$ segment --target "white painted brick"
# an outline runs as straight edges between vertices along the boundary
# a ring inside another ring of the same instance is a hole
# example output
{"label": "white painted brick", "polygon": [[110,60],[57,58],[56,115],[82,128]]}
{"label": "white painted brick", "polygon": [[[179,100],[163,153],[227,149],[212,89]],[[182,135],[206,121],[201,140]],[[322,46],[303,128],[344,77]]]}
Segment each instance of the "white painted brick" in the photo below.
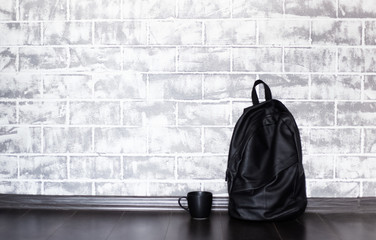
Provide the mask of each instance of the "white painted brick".
{"label": "white painted brick", "polygon": [[70,102],[70,116],[69,123],[75,125],[95,124],[110,125],[120,125],[120,102],[90,102],[86,101],[82,102],[78,102],[74,101],[75,102]]}
{"label": "white painted brick", "polygon": [[1,4],[0,9],[0,20],[16,20],[17,13],[17,2],[15,1],[5,1]]}
{"label": "white painted brick", "polygon": [[0,32],[2,33],[0,37],[0,45],[37,45],[41,44],[41,28],[39,23],[0,23]]}
{"label": "white painted brick", "polygon": [[309,155],[307,156],[303,156],[303,162],[305,173],[306,178],[309,179],[329,179],[333,178],[334,174],[334,157],[329,155]]}
{"label": "white painted brick", "polygon": [[361,77],[356,75],[312,75],[311,94],[313,99],[338,100],[360,100],[361,96]]}
{"label": "white painted brick", "polygon": [[[376,8],[373,0],[352,1],[348,0],[219,0],[214,2],[210,0],[109,0],[105,1],[75,0],[11,0],[0,3],[0,145],[0,192],[14,194],[158,196],[185,196],[188,191],[207,189],[217,196],[228,196],[224,174],[233,127],[245,108],[252,106],[251,89],[255,79],[263,79],[271,88],[274,98],[279,99],[291,110],[299,126],[309,197],[344,197],[375,196],[375,169],[376,137],[375,116],[376,82],[373,74],[376,70]],[[259,99],[264,101],[264,92],[261,86],[258,91]]]}
{"label": "white painted brick", "polygon": [[91,135],[92,137],[91,128],[85,127],[44,127],[44,137],[43,139],[44,149],[46,153],[83,153],[92,152],[92,142]]}
{"label": "white painted brick", "polygon": [[[268,84],[271,89],[272,93],[272,97],[276,99],[308,99],[309,91],[309,76],[304,74],[282,74],[284,75],[276,74],[262,74],[258,77],[263,80]],[[258,94],[259,98],[265,98],[263,89]],[[251,86],[250,82],[247,83]]]}
{"label": "white painted brick", "polygon": [[29,21],[36,20],[66,20],[67,5],[67,1],[55,0],[46,1],[36,0],[23,0],[19,2],[20,12],[20,16],[21,20],[25,20]]}
{"label": "white painted brick", "polygon": [[285,104],[292,114],[297,122],[298,126],[333,126],[335,122],[335,115],[334,117],[335,106],[334,102],[286,102]]}
{"label": "white painted brick", "polygon": [[176,48],[170,47],[138,47],[136,48],[124,48],[124,70],[139,71],[147,72],[150,71],[175,71]]}
{"label": "white painted brick", "polygon": [[176,13],[176,6],[177,0],[137,0],[133,1],[123,1],[123,18],[130,18],[153,19],[159,19],[172,18],[176,16],[175,11]]}
{"label": "white painted brick", "polygon": [[93,1],[89,0],[82,0],[78,1],[74,0],[69,0],[70,12],[70,18],[73,19],[115,19],[120,18],[121,1],[119,0]]}
{"label": "white painted brick", "polygon": [[225,0],[219,0],[215,1],[207,0],[180,0],[178,6],[178,17],[181,18],[223,18],[230,17],[230,2]]}
{"label": "white painted brick", "polygon": [[111,70],[121,70],[121,47],[75,47],[70,49],[70,63],[69,67],[74,70],[90,71]]}
{"label": "white painted brick", "polygon": [[49,74],[43,76],[43,99],[52,99],[79,98],[77,99],[84,98],[92,98],[92,80],[90,75],[82,74]]}
{"label": "white painted brick", "polygon": [[15,179],[17,178],[18,170],[18,161],[16,156],[0,155],[0,166],[2,166],[0,170],[0,179]]}
{"label": "white painted brick", "polygon": [[146,149],[147,135],[145,128],[132,128],[117,127],[113,128],[95,128],[95,151],[101,153],[146,153]]}
{"label": "white painted brick", "polygon": [[367,102],[363,103],[359,102],[339,102],[338,105],[338,125],[349,126],[373,126],[376,121],[376,102]]}
{"label": "white painted brick", "polygon": [[97,156],[93,157],[87,156],[75,157],[70,157],[70,178],[73,179],[120,179],[121,165],[121,161],[120,157],[107,157]]}
{"label": "white painted brick", "polygon": [[221,72],[230,70],[230,49],[226,48],[212,47],[183,47],[179,49],[179,63],[178,67],[179,71],[188,72],[196,72],[217,71],[221,71]]}
{"label": "white painted brick", "polygon": [[338,157],[336,167],[336,176],[337,178],[348,179],[371,178],[376,178],[376,158],[374,157],[350,157],[340,156],[342,157]]}
{"label": "white painted brick", "polygon": [[229,127],[208,127],[204,128],[204,152],[218,154],[228,154],[229,150],[229,147],[233,131],[233,128]]}
{"label": "white painted brick", "polygon": [[148,97],[152,99],[166,99],[189,100],[196,100],[202,98],[202,76],[198,74],[169,74],[155,75],[151,74],[149,77],[149,93]]}
{"label": "white painted brick", "polygon": [[89,22],[44,22],[43,37],[44,35],[43,43],[47,45],[49,44],[54,45],[77,44],[92,44],[92,24]]}
{"label": "white painted brick", "polygon": [[372,181],[367,181],[363,182],[363,192],[362,197],[374,197],[376,194],[376,182]]}
{"label": "white painted brick", "polygon": [[149,144],[149,148],[150,152],[155,153],[196,153],[201,152],[201,129],[198,127],[154,127],[150,129]]}
{"label": "white painted brick", "polygon": [[17,50],[16,48],[6,48],[0,47],[0,72],[13,72],[17,70],[16,64]]}
{"label": "white painted brick", "polygon": [[364,34],[365,42],[366,45],[376,45],[376,21],[366,21],[365,24],[365,30]]}
{"label": "white painted brick", "polygon": [[327,45],[361,45],[362,37],[362,25],[361,21],[345,21],[331,20],[325,19],[327,20],[321,19],[323,20],[316,20],[312,21],[312,44]]}
{"label": "white painted brick", "polygon": [[212,74],[208,75],[204,75],[204,99],[215,99],[236,98],[251,98],[252,82],[256,79],[256,75],[246,74]]}
{"label": "white painted brick", "polygon": [[376,129],[365,129],[364,132],[365,133],[364,140],[364,152],[369,153],[376,153]]}
{"label": "white painted brick", "polygon": [[149,194],[152,196],[186,196],[188,192],[193,191],[200,191],[200,183],[196,182],[190,182],[186,183],[182,182],[173,183],[169,182],[168,183],[162,182],[151,182],[149,185]]}
{"label": "white painted brick", "polygon": [[0,124],[15,124],[17,123],[16,114],[16,103],[12,102],[0,102]]}
{"label": "white painted brick", "polygon": [[360,153],[360,149],[361,133],[360,129],[312,129],[310,135],[310,145],[309,149],[310,153],[321,153],[332,154],[337,153],[341,154],[352,153]]}
{"label": "white painted brick", "polygon": [[33,124],[38,124],[42,123],[49,124],[64,124],[66,121],[66,111],[67,109],[66,102],[54,101],[42,101],[44,102],[36,101],[30,101],[26,102],[19,102],[19,119],[20,123]]}
{"label": "white painted brick", "polygon": [[360,183],[355,181],[354,182],[332,181],[307,181],[308,188],[309,190],[307,193],[308,197],[325,197],[344,198],[359,197],[360,195]]}
{"label": "white painted brick", "polygon": [[365,99],[370,100],[375,100],[376,98],[376,76],[365,76],[364,85],[364,93]]}
{"label": "white painted brick", "polygon": [[0,153],[39,153],[41,150],[40,138],[41,133],[41,129],[38,127],[0,127]]}
{"label": "white painted brick", "polygon": [[237,101],[232,103],[232,122],[234,126],[243,113],[245,108],[249,107],[253,105],[251,101],[252,100],[244,102],[246,101],[239,102]]}
{"label": "white painted brick", "polygon": [[15,74],[1,74],[0,77],[1,78],[0,85],[0,98],[5,98],[9,99],[16,98],[32,98],[37,99],[41,97],[41,93],[40,88],[42,82],[40,74],[29,74],[17,73]]}
{"label": "white painted brick", "polygon": [[340,48],[339,51],[339,71],[348,72],[376,72],[376,63],[375,65],[376,59],[376,49],[363,48]]}
{"label": "white painted brick", "polygon": [[0,181],[0,192],[3,194],[26,194],[24,193],[39,195],[41,194],[41,182],[29,181]]}
{"label": "white painted brick", "polygon": [[160,126],[175,125],[176,121],[176,102],[146,101],[148,102],[141,101],[133,102],[124,102],[123,105],[124,112],[123,123],[124,125],[143,126]]}
{"label": "white painted brick", "polygon": [[146,97],[146,76],[142,74],[135,72],[130,72],[128,73],[124,72],[120,74],[108,74],[110,73],[102,74],[95,74],[93,77],[94,90],[94,94],[95,98],[118,99],[141,99]]}
{"label": "white painted brick", "polygon": [[142,44],[147,44],[147,37],[146,33],[147,31],[147,27],[146,22],[142,21],[129,21],[115,22],[95,22],[95,35],[94,39],[96,44],[113,44],[115,45],[120,44],[124,44],[128,45],[129,44],[133,45]]}
{"label": "white painted brick", "polygon": [[[224,197],[228,197],[228,193],[227,184],[228,183],[223,180],[221,181],[214,181],[216,182],[210,181],[203,181],[203,190],[212,192],[213,196]],[[222,177],[223,179],[225,178],[223,177]]]}
{"label": "white painted brick", "polygon": [[307,20],[302,20],[298,21],[294,20],[276,20],[270,19],[272,20],[259,21],[259,40],[260,44],[277,45],[305,45],[309,44],[310,28],[310,22]]}
{"label": "white painted brick", "polygon": [[285,71],[311,72],[332,72],[336,71],[336,50],[331,48],[285,48],[285,63],[284,67]]}
{"label": "white painted brick", "polygon": [[67,61],[67,49],[62,47],[23,47],[19,49],[20,59],[20,71],[27,70],[55,70],[64,69],[68,66]]}
{"label": "white painted brick", "polygon": [[86,195],[91,195],[92,193],[92,185],[91,183],[83,182],[45,182],[44,185],[44,194],[49,195],[77,195],[81,196]]}
{"label": "white painted brick", "polygon": [[177,167],[178,179],[223,179],[225,175],[225,171],[227,163],[227,156],[200,156],[196,157],[178,157],[178,165]]}
{"label": "white painted brick", "polygon": [[142,180],[151,179],[174,179],[175,177],[174,173],[175,167],[175,157],[164,157],[154,156],[150,157],[146,156],[135,157],[131,156],[124,156],[124,179],[144,179]]}
{"label": "white painted brick", "polygon": [[283,13],[283,2],[279,0],[260,1],[258,0],[233,0],[232,6],[233,12],[233,17],[238,18],[261,17],[281,17]]}
{"label": "white painted brick", "polygon": [[256,48],[233,48],[233,70],[236,71],[281,71],[282,67],[282,48],[266,48],[264,47],[260,48]]}
{"label": "white painted brick", "polygon": [[251,20],[211,20],[205,22],[205,43],[208,45],[233,45],[231,44],[239,45],[256,44],[256,22]]}
{"label": "white painted brick", "polygon": [[180,20],[167,20],[169,21],[163,20],[165,21],[154,21],[150,22],[149,26],[150,30],[150,44],[163,45],[163,44],[170,45],[168,44],[175,45],[187,45],[202,44],[202,24],[200,21]]}
{"label": "white painted brick", "polygon": [[20,178],[23,179],[67,179],[67,161],[66,157],[50,156],[36,156],[34,157],[20,157],[19,161],[20,167]]}
{"label": "white painted brick", "polygon": [[141,182],[98,182],[100,183],[95,183],[95,194],[97,195],[112,196],[110,195],[117,196],[146,196],[147,194],[147,183]]}
{"label": "white painted brick", "polygon": [[376,17],[376,7],[373,0],[352,1],[350,0],[339,0],[339,9],[338,14],[339,12],[339,17],[353,18],[357,18],[359,17],[363,18],[372,17]]}
{"label": "white painted brick", "polygon": [[298,16],[325,17],[336,17],[336,2],[332,0],[285,0],[285,9],[286,15],[291,16]]}
{"label": "white painted brick", "polygon": [[228,103],[179,103],[178,108],[178,124],[181,125],[228,125],[230,122],[230,107]]}
{"label": "white painted brick", "polygon": [[310,151],[310,139],[311,131],[313,131],[309,128],[300,128],[299,130],[301,141],[302,149],[302,153],[304,154],[308,154]]}

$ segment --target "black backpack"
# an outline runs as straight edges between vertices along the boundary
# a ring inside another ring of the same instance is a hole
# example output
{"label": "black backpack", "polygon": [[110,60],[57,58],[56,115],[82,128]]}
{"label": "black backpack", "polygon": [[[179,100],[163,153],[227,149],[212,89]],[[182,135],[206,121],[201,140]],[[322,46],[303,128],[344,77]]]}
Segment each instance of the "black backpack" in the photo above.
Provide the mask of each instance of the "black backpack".
{"label": "black backpack", "polygon": [[[292,115],[280,101],[273,99],[269,86],[261,80],[257,80],[254,84],[252,91],[252,98],[253,106],[246,108],[236,124],[233,133],[230,146],[226,175],[229,197],[228,209],[230,217],[246,220],[266,221],[292,219],[303,213],[307,204],[305,181],[305,176],[302,163],[302,152],[299,131],[296,123]],[[263,84],[265,92],[265,101],[260,103],[255,89],[258,84]]]}

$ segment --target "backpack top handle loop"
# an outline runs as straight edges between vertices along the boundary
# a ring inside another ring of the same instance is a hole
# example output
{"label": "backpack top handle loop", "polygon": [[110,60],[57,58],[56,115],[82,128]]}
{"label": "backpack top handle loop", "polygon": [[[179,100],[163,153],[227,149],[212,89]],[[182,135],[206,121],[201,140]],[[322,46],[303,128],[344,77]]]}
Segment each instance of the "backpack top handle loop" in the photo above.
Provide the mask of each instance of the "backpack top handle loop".
{"label": "backpack top handle loop", "polygon": [[271,91],[268,85],[263,81],[259,79],[260,80],[255,81],[252,91],[252,99],[253,105],[255,105],[259,104],[259,99],[256,92],[256,86],[260,84],[263,84],[265,92],[265,100],[267,101],[272,99],[272,96]]}

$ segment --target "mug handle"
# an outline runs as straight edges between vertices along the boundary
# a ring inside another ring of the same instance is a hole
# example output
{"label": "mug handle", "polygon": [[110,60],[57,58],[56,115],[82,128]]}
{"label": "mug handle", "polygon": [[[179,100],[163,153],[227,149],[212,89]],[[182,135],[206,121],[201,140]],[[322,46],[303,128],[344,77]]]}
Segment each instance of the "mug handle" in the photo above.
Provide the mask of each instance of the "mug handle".
{"label": "mug handle", "polygon": [[189,212],[189,208],[187,207],[182,206],[181,201],[181,199],[185,198],[187,201],[187,197],[183,196],[184,197],[180,197],[178,200],[178,203],[180,207]]}

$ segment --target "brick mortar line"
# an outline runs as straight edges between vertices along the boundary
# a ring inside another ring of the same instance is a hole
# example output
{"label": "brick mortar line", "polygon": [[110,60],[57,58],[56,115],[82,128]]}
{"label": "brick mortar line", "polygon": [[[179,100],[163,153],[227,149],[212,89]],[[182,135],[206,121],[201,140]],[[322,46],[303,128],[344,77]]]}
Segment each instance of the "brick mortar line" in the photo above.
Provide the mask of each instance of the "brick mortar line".
{"label": "brick mortar line", "polygon": [[[91,179],[87,178],[61,179],[46,179],[48,178],[42,179],[29,178],[15,179],[0,179],[0,181],[19,182],[31,182],[38,183],[36,182],[55,183],[199,183],[203,182],[208,183],[212,182],[215,183],[221,182],[225,182],[224,176],[223,178],[213,179],[187,179],[183,178],[174,180],[173,178],[159,179],[151,179],[145,180],[135,179],[129,178],[131,179],[117,179],[113,178],[105,179]],[[376,179],[370,179],[376,182]]]}
{"label": "brick mortar line", "polygon": [[359,192],[359,197],[363,197],[364,193],[364,188],[363,184],[364,186],[364,181],[362,180],[360,181]]}
{"label": "brick mortar line", "polygon": [[225,49],[236,48],[245,48],[258,49],[262,48],[273,49],[281,48],[292,49],[331,49],[335,50],[340,49],[376,49],[376,44],[368,45],[343,45],[329,44],[325,45],[319,44],[309,44],[311,43],[303,44],[261,44],[230,44],[226,45],[222,44],[190,44],[192,45],[186,44],[97,44],[92,42],[91,44],[51,44],[25,45],[20,44],[12,45],[0,45],[0,47],[5,48],[32,48],[36,49],[59,48],[66,48],[70,49],[79,48],[85,48],[89,49],[94,48],[102,49],[107,48],[118,48],[118,49],[122,48],[126,49],[141,48],[149,49],[156,48],[183,48],[189,49],[200,48],[204,49],[207,48]]}
{"label": "brick mortar line", "polygon": [[42,23],[40,22],[49,23],[74,22],[85,23],[94,21],[97,22],[145,22],[149,21],[156,22],[181,22],[185,21],[189,22],[208,21],[206,22],[215,21],[227,21],[231,22],[242,21],[311,21],[309,20],[318,21],[339,21],[350,22],[369,21],[371,22],[376,20],[376,17],[372,18],[373,17],[347,17],[332,17],[320,16],[316,17],[306,16],[292,16],[287,14],[280,17],[240,17],[206,18],[144,18],[98,18],[76,19],[71,19],[41,20],[0,20],[0,24],[3,23]]}
{"label": "brick mortar line", "polygon": [[68,156],[66,157],[67,165],[67,179],[71,179],[70,168],[71,170],[70,161],[71,161],[70,156]]}
{"label": "brick mortar line", "polygon": [[[154,154],[156,153],[142,153],[138,154],[116,153],[111,153],[97,154],[94,152],[90,153],[0,153],[0,156],[12,156],[20,158],[35,157],[45,157],[49,156],[62,157],[68,158],[67,157],[73,158],[80,157],[107,157],[111,158],[111,157],[115,158],[128,157],[171,157],[169,158],[178,157],[227,157],[229,153],[209,153],[211,152],[204,153],[200,152],[184,153],[166,153],[164,154],[160,153]],[[328,155],[322,154],[316,156],[327,156]],[[367,153],[362,155],[356,155],[359,156],[367,156]],[[369,156],[376,156],[374,153]],[[328,156],[332,156],[330,153]],[[317,155],[313,155],[311,156],[315,156]]]}
{"label": "brick mortar line", "polygon": [[365,80],[365,75],[362,75],[361,78],[361,100],[362,102],[365,101],[365,84],[366,78]]}
{"label": "brick mortar line", "polygon": [[21,16],[20,11],[20,0],[16,0],[16,21],[20,21],[21,19],[21,17],[20,14]]}
{"label": "brick mortar line", "polygon": [[[48,178],[40,179],[31,178],[9,179],[6,178],[2,179],[0,177],[0,181],[15,182],[35,182],[56,183],[110,183],[108,182],[115,183],[149,183],[147,182],[154,183],[199,183],[203,182],[207,183],[211,182],[216,183],[221,182],[225,182],[224,176],[223,178],[213,179],[189,179],[185,178],[177,179],[172,178],[160,179],[151,179],[145,180],[135,179],[129,178],[131,179],[117,179],[113,178],[105,179],[95,179],[83,178],[65,179],[67,178],[61,179],[46,179]],[[357,178],[353,179],[343,178],[328,179],[314,178],[306,178],[307,182],[319,182],[323,183],[326,182],[330,183],[339,182],[353,182],[360,183],[361,181],[366,182],[376,182],[376,178]]]}
{"label": "brick mortar line", "polygon": [[339,16],[339,0],[336,0],[336,17],[338,20]]}
{"label": "brick mortar line", "polygon": [[[21,127],[42,128],[40,127],[49,128],[92,128],[96,129],[103,128],[101,129],[110,128],[147,129],[145,128],[150,127],[161,129],[166,128],[178,129],[183,128],[195,128],[200,129],[201,127],[208,128],[232,128],[235,126],[233,125],[181,125],[175,126],[177,125],[146,125],[142,126],[142,125],[138,126],[134,125],[111,125],[89,124],[76,125],[58,124],[54,125],[41,123],[37,125],[27,124],[8,124],[0,125],[2,127]],[[327,126],[320,125],[316,126],[308,125],[302,125],[298,128],[305,129],[352,129],[372,129],[376,128],[376,125],[363,125],[365,126],[357,125],[325,125]]]}
{"label": "brick mortar line", "polygon": [[361,152],[363,154],[365,154],[364,149],[365,151],[365,143],[366,139],[364,138],[366,138],[365,134],[365,130],[363,127],[361,130],[361,144],[360,142]]}
{"label": "brick mortar line", "polygon": [[[87,98],[80,99],[72,98],[67,99],[51,98],[39,99],[9,98],[0,98],[0,102],[15,103],[44,103],[42,102],[51,103],[62,103],[67,102],[66,107],[67,106],[73,103],[99,103],[97,104],[106,103],[117,103],[120,107],[123,103],[138,102],[148,102],[185,103],[190,103],[195,104],[199,103],[204,104],[229,104],[232,102],[237,102],[252,103],[251,97],[245,97],[243,98],[227,98],[217,99],[213,98],[199,99],[184,100],[180,99],[162,99],[158,98],[142,99],[117,99]],[[299,99],[300,98],[295,99],[277,98],[278,101],[289,103],[301,102],[302,103],[367,103],[376,103],[376,99],[365,100],[359,99]],[[11,124],[4,124],[7,125],[13,125]]]}
{"label": "brick mortar line", "polygon": [[66,5],[67,7],[66,11],[67,9],[66,16],[66,17],[69,22],[71,18],[70,13],[71,12],[70,9],[70,0],[66,0]]}
{"label": "brick mortar line", "polygon": [[[276,75],[283,76],[290,75],[315,76],[319,75],[326,76],[360,76],[358,77],[367,76],[375,76],[376,72],[361,73],[357,72],[342,72],[338,73],[334,72],[329,72],[325,73],[319,72],[259,72],[242,72],[237,72],[151,72],[139,73],[145,75],[153,75],[151,76],[166,75],[172,76],[181,75],[190,76],[194,75],[213,76],[211,75],[230,76],[228,77],[234,76],[243,75],[256,78],[255,80],[260,78],[261,75]],[[0,76],[6,76],[11,77],[23,75],[42,75],[39,77],[50,76],[66,76],[70,75],[81,76],[88,76],[92,75],[92,72],[40,72],[34,71],[32,72],[16,72],[12,73],[6,72],[0,72]],[[126,76],[130,75],[126,72],[122,72],[112,71],[110,72],[100,72],[94,73],[99,75],[114,76],[120,75],[121,76]],[[41,97],[33,98],[20,98],[25,100],[36,99],[43,99],[43,92],[40,93]],[[122,99],[137,99],[141,100],[146,98],[139,97],[141,98],[121,98]],[[94,99],[102,99],[106,100],[111,98],[93,98]],[[82,98],[71,98],[79,100]],[[61,99],[68,99],[66,98],[58,98]],[[0,99],[6,99],[5,97]],[[114,98],[115,100],[120,98]]]}
{"label": "brick mortar line", "polygon": [[332,178],[333,177],[332,179],[336,179],[337,168],[338,164],[338,156],[334,156],[333,159],[334,157],[333,166],[333,174]]}
{"label": "brick mortar line", "polygon": [[[202,75],[200,74],[209,75],[254,75],[258,74],[263,75],[323,75],[357,75],[372,76],[376,75],[376,71],[374,72],[316,72],[300,71],[302,72],[286,71],[287,72],[279,71],[272,72],[260,71],[238,71],[236,70],[232,72],[226,71],[177,71],[164,71],[136,72],[132,72],[116,70],[109,70],[107,71],[100,71],[94,72],[94,74],[103,75],[110,75],[108,76],[119,75],[139,74],[146,75],[146,74],[153,75]],[[67,68],[66,70],[56,70],[38,69],[29,71],[7,72],[0,72],[0,75],[10,75],[15,76],[24,74],[35,75],[88,75],[93,74],[93,72],[87,71],[83,71],[72,69]]]}
{"label": "brick mortar line", "polygon": [[362,46],[366,46],[365,41],[365,33],[366,25],[365,27],[365,22],[363,19],[362,23],[361,36],[361,44]]}
{"label": "brick mortar line", "polygon": [[320,178],[314,179],[306,178],[307,181],[312,182],[326,182],[330,183],[339,182],[353,182],[360,183],[362,181],[368,181],[372,182],[376,181],[376,178],[368,178],[370,179],[364,178],[356,178],[352,179],[344,178],[326,179],[318,179]]}

